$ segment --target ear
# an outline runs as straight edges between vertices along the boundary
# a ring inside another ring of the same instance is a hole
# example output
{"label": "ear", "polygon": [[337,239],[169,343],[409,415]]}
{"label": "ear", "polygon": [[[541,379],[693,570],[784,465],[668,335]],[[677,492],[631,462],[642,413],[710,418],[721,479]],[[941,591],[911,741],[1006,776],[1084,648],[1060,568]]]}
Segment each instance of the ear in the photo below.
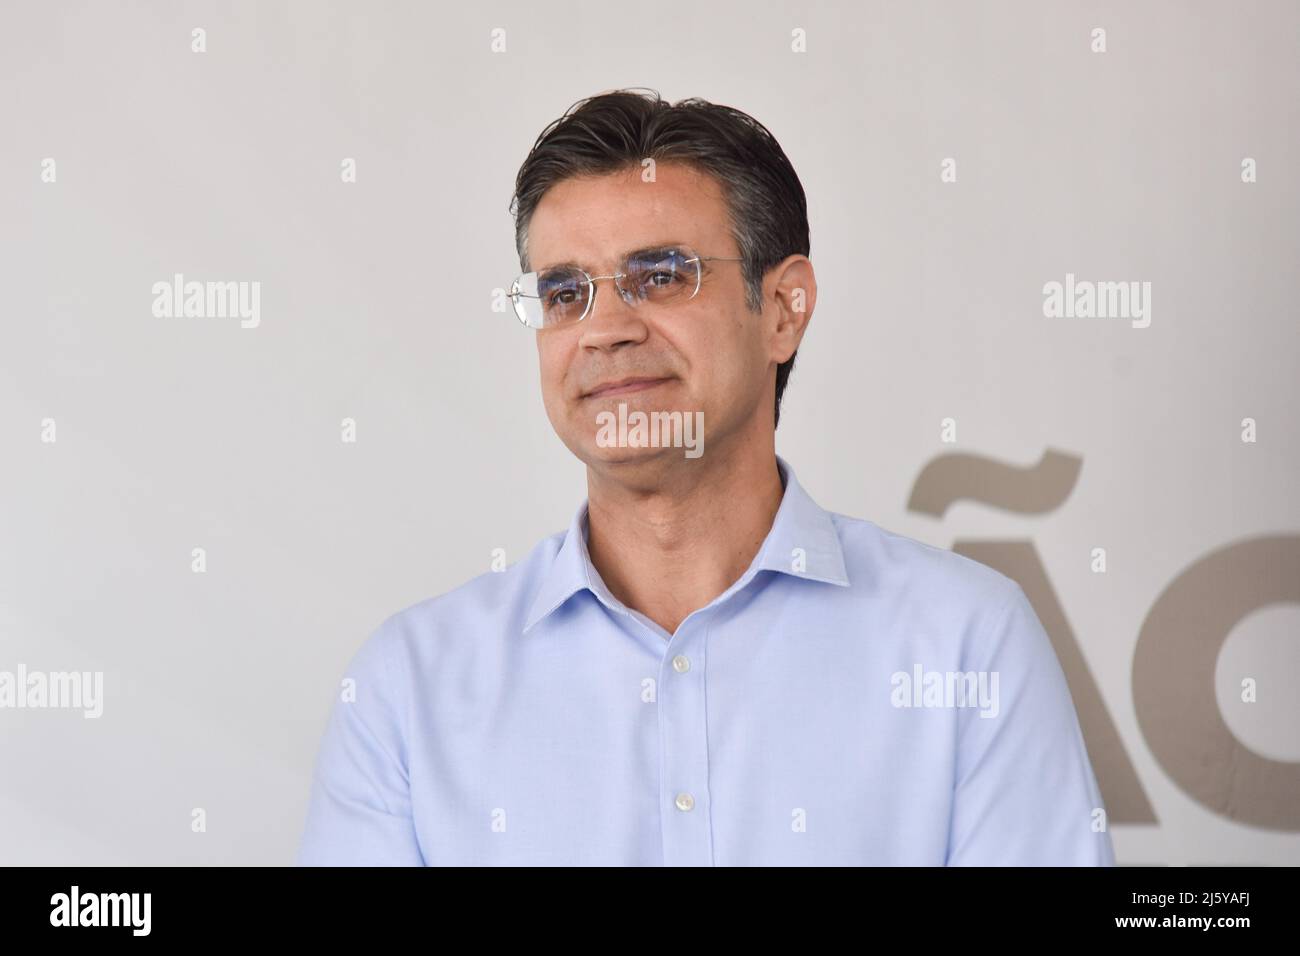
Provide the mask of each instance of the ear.
{"label": "ear", "polygon": [[788,361],[798,348],[816,305],[817,285],[813,265],[807,257],[796,254],[788,257],[769,271],[764,281],[765,313],[768,313],[770,359],[778,365]]}

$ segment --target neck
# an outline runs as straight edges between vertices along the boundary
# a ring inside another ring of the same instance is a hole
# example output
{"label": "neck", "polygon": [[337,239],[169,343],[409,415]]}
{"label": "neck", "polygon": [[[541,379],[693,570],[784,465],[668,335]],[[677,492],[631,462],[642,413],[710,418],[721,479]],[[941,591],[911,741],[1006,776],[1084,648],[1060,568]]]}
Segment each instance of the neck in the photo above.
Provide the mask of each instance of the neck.
{"label": "neck", "polygon": [[683,619],[727,590],[749,567],[770,530],[784,492],[770,431],[766,441],[751,441],[731,449],[715,448],[708,459],[655,460],[597,471],[588,466],[588,550],[593,564],[613,595],[630,608],[640,612],[673,634]]}

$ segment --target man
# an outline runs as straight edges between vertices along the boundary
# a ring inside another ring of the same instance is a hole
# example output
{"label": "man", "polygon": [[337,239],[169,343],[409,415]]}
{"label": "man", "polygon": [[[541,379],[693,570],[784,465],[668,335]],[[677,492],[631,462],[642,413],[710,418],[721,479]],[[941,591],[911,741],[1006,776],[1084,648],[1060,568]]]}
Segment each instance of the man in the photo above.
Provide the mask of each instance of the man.
{"label": "man", "polygon": [[513,207],[522,274],[509,289],[515,314],[537,339],[544,407],[560,439],[587,467],[588,498],[568,526],[503,573],[490,573],[387,618],[351,662],[356,698],[336,704],[318,758],[299,863],[445,865],[1114,864],[1102,803],[1062,672],[1037,617],[1016,582],[971,560],[818,507],[773,444],[781,397],[817,300],[804,192],[784,152],[764,127],[740,112],[694,99],[675,104],[624,90],[583,101],[543,132],[519,172]]}

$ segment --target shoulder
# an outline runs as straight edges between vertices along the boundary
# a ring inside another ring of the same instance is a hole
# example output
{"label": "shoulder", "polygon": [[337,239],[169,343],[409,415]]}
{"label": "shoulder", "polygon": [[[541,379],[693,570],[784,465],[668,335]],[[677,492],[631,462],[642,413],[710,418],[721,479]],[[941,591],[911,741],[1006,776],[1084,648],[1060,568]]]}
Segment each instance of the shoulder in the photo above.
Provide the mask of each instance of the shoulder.
{"label": "shoulder", "polygon": [[965,617],[988,619],[998,615],[1023,594],[1018,582],[994,568],[955,552],[887,529],[870,520],[832,513],[831,517],[840,539],[848,575],[853,589],[873,598],[898,603],[948,609]]}
{"label": "shoulder", "polygon": [[958,669],[999,666],[1017,672],[1052,666],[1055,657],[1050,640],[1021,584],[1002,572],[966,556],[885,529],[871,521],[833,515],[842,542],[851,588],[863,600],[864,617],[927,659],[945,660]]}
{"label": "shoulder", "polygon": [[1019,585],[1015,580],[993,568],[961,554],[884,528],[870,520],[833,513],[832,518],[844,549],[846,564],[878,576],[906,578],[913,586],[955,589],[958,595],[990,595],[1007,599]]}
{"label": "shoulder", "polygon": [[566,532],[561,531],[543,538],[522,559],[499,570],[488,570],[446,592],[426,598],[395,611],[381,621],[365,644],[374,646],[370,652],[375,655],[392,657],[419,651],[435,640],[443,645],[477,641],[486,634],[517,633],[536,593],[564,541]]}

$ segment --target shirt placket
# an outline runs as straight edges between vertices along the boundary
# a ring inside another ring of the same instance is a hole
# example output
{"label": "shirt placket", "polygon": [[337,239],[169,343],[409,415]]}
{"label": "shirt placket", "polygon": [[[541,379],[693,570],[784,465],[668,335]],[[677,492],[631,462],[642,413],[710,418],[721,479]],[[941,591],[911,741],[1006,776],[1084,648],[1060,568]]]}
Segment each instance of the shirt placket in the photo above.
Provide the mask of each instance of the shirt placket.
{"label": "shirt placket", "polygon": [[661,663],[657,695],[661,761],[659,795],[664,866],[712,866],[713,862],[706,708],[707,635],[712,614],[706,614],[685,622],[669,642]]}

